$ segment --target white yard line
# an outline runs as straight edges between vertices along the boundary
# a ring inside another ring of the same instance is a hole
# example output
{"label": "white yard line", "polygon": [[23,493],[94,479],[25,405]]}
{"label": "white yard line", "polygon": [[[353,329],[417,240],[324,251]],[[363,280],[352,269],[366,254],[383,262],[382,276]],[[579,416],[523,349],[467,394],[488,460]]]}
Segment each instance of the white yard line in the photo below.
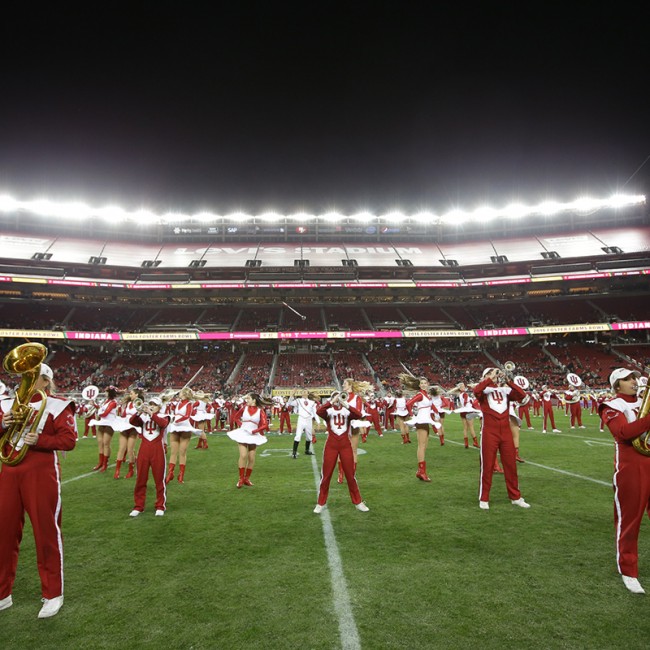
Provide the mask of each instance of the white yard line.
{"label": "white yard line", "polygon": [[[608,487],[612,487],[612,483],[586,476],[560,469],[540,464],[527,460],[526,459],[525,464],[537,467],[558,473],[572,477],[584,480]],[[453,440],[447,440],[445,441],[459,446],[465,444]]]}
{"label": "white yard line", "polygon": [[[326,507],[320,514],[324,537],[330,571],[334,605],[335,612],[338,620],[341,646],[344,650],[360,650],[361,644],[353,612],[338,546],[328,509]],[[320,484],[320,473],[315,455],[311,457],[317,492]]]}
{"label": "white yard line", "polygon": [[[65,485],[65,484],[79,480],[85,478],[98,474],[98,472],[96,471],[92,471],[78,476],[67,479],[61,482],[61,485]],[[109,469],[115,466],[114,462],[113,464],[109,465],[108,466]]]}

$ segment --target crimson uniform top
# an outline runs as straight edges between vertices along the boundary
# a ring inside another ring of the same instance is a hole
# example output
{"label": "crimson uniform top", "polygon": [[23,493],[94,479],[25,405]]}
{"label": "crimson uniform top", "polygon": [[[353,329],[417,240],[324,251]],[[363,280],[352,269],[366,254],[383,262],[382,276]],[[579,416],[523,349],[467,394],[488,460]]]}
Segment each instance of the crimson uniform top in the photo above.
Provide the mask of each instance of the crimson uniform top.
{"label": "crimson uniform top", "polygon": [[492,477],[497,451],[500,453],[508,495],[510,499],[514,501],[522,498],[519,490],[516,465],[516,453],[509,421],[510,402],[520,402],[525,399],[526,394],[515,382],[509,382],[507,386],[497,386],[490,376],[486,376],[474,389],[474,393],[479,403],[483,415],[480,447],[481,463],[479,501],[488,503],[492,481]]}
{"label": "crimson uniform top", "polygon": [[363,414],[354,406],[349,403],[347,408],[334,406],[328,401],[318,408],[316,414],[326,422],[328,434],[340,436],[350,434],[351,420],[361,418]]}
{"label": "crimson uniform top", "polygon": [[637,414],[642,401],[638,396],[617,394],[614,398],[601,403],[599,410],[602,420],[606,424],[615,440],[615,470],[613,478],[618,569],[621,574],[634,578],[638,577],[638,536],[644,513],[650,509],[650,457],[637,452],[632,445],[632,440],[650,429],[650,415],[637,420]]}
{"label": "crimson uniform top", "polygon": [[[3,464],[0,473],[0,556],[3,560],[0,564],[0,599],[7,597],[11,592],[15,577],[20,543],[22,538],[25,511],[29,516],[33,530],[43,597],[47,599],[55,598],[63,594],[63,543],[61,531],[61,492],[60,467],[56,450],[68,451],[75,447],[77,437],[74,402],[49,396],[37,430],[40,431],[37,443],[31,446],[21,463],[14,466]],[[4,413],[10,409],[13,403],[12,399],[1,401],[0,410]],[[38,408],[42,399],[38,394],[30,402],[31,406]]]}

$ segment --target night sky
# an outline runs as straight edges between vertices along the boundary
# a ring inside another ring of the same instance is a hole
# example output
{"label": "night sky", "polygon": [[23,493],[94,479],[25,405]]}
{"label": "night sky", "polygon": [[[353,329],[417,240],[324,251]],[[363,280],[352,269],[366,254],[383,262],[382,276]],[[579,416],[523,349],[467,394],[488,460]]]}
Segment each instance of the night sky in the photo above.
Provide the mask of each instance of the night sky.
{"label": "night sky", "polygon": [[[292,210],[420,208],[443,210],[455,205],[471,208],[482,202],[500,206],[515,198],[533,202],[547,198],[571,199],[587,191],[602,197],[619,190],[650,154],[648,23],[639,3],[588,1],[414,1],[190,2],[52,2],[46,7],[24,1],[4,3],[1,50],[0,139],[0,189],[21,198],[79,198],[98,205],[112,200],[128,208],[143,204],[158,210]],[[624,190],[645,193],[650,182],[650,160]]]}

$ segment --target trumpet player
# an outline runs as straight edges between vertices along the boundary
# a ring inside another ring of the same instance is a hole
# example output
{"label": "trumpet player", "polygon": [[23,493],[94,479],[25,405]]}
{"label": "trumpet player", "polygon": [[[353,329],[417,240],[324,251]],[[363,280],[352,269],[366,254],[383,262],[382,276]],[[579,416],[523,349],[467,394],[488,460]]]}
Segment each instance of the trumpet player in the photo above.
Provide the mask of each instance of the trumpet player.
{"label": "trumpet player", "polygon": [[151,397],[145,405],[130,417],[130,422],[134,427],[142,430],[142,440],[137,459],[137,474],[134,492],[134,507],[129,516],[135,517],[144,511],[148,476],[150,468],[155,483],[156,493],[155,516],[163,516],[166,510],[165,455],[165,430],[171,418],[162,414],[162,400],[157,397]]}
{"label": "trumpet player", "polygon": [[643,401],[637,394],[639,372],[619,367],[611,373],[609,379],[610,384],[616,396],[601,403],[599,411],[602,419],[615,440],[615,468],[613,477],[614,499],[614,517],[616,541],[616,553],[617,567],[626,588],[632,593],[641,594],[645,592],[638,579],[638,538],[644,513],[650,509],[650,456],[642,454],[634,448],[631,441],[650,430],[650,414],[640,418],[637,415]]}
{"label": "trumpet player", "polygon": [[[25,513],[29,516],[34,534],[38,569],[40,577],[43,602],[38,618],[56,616],[63,604],[64,581],[63,558],[63,542],[61,530],[61,490],[60,467],[56,450],[69,451],[75,447],[77,436],[74,402],[49,395],[54,389],[53,370],[43,362],[31,393],[30,406],[38,408],[42,400],[39,390],[47,394],[45,409],[34,431],[28,431],[22,442],[30,448],[21,462],[15,465],[3,464],[0,473],[0,555],[3,559],[0,563],[0,610],[12,607],[12,589],[15,578],[23,529]],[[13,399],[0,401],[1,424],[3,431],[16,424],[18,419],[12,410]]]}
{"label": "trumpet player", "polygon": [[329,487],[333,473],[339,460],[347,482],[351,499],[357,510],[365,512],[370,511],[362,500],[356,479],[354,457],[350,438],[351,420],[363,418],[361,412],[346,401],[340,393],[335,393],[330,400],[321,405],[317,410],[317,415],[326,422],[328,436],[324,446],[318,500],[313,512],[317,514],[321,513],[326,504],[329,492]]}
{"label": "trumpet player", "polygon": [[511,402],[520,402],[525,399],[526,393],[513,381],[507,379],[503,372],[496,368],[484,368],[481,381],[473,388],[483,414],[480,448],[481,463],[479,497],[479,507],[484,510],[489,510],[489,498],[496,456],[498,450],[502,462],[508,496],[513,504],[523,508],[531,507],[522,497],[519,489],[516,464],[516,455],[510,423],[509,406]]}
{"label": "trumpet player", "polygon": [[553,433],[559,433],[561,432],[556,426],[554,418],[553,403],[553,399],[559,400],[558,396],[546,385],[542,385],[542,389],[541,398],[543,410],[543,428],[542,433],[547,433],[547,423],[550,421]]}

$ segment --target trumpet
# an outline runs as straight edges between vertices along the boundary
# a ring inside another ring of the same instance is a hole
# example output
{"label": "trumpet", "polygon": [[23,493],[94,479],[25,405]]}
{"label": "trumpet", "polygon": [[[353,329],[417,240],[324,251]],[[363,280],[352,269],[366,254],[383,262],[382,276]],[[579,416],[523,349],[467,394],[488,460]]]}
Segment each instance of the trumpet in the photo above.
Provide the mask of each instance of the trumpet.
{"label": "trumpet", "polygon": [[349,396],[346,391],[340,392],[336,391],[331,394],[330,399],[330,403],[333,405],[342,405],[343,402],[347,402]]}
{"label": "trumpet", "polygon": [[166,403],[172,400],[180,391],[181,390],[171,389],[166,389],[166,390],[162,392],[159,396],[159,397],[163,403]]}
{"label": "trumpet", "polygon": [[[7,428],[0,439],[0,462],[9,466],[18,465],[24,458],[30,446],[21,443],[25,434],[36,432],[47,403],[47,394],[42,390],[36,390],[35,385],[40,375],[41,364],[46,357],[48,352],[46,347],[39,343],[26,343],[16,347],[4,357],[3,367],[9,374],[21,374],[21,382],[15,394],[15,398],[12,410],[15,418],[14,423]],[[33,408],[29,406],[30,399],[37,393],[41,395],[40,409]],[[6,454],[5,448],[9,449]]]}
{"label": "trumpet", "polygon": [[513,361],[506,361],[503,365],[504,370],[503,371],[504,377],[509,380],[513,380],[513,375],[516,365]]}
{"label": "trumpet", "polygon": [[[632,440],[632,445],[635,450],[643,455],[650,456],[650,432],[646,432]],[[642,401],[637,416],[638,419],[645,417],[650,413],[650,391],[646,385]]]}

